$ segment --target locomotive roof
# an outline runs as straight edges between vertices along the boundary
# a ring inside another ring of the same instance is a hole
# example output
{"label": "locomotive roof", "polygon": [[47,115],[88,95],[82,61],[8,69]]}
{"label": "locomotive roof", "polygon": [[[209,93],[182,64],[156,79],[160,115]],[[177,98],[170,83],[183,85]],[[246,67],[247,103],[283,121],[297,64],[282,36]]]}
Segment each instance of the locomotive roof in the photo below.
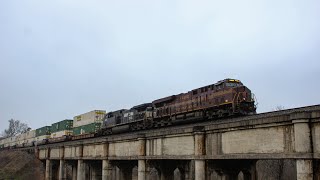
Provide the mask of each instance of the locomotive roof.
{"label": "locomotive roof", "polygon": [[148,107],[152,106],[152,103],[145,103],[143,104],[137,105],[131,108],[132,109],[137,109],[135,110],[144,109]]}
{"label": "locomotive roof", "polygon": [[224,79],[219,81],[214,84],[203,86],[192,90],[192,91],[197,90],[202,88],[206,88],[207,86],[207,88],[213,85],[216,86],[217,86],[225,82],[232,82],[241,83],[242,84],[240,80],[228,78],[226,79]]}
{"label": "locomotive roof", "polygon": [[241,83],[241,81],[236,79],[226,78],[228,79],[226,79],[219,81],[215,84],[213,85],[216,85],[217,83],[217,85],[222,83],[225,82],[236,82]]}
{"label": "locomotive roof", "polygon": [[157,104],[166,102],[171,101],[175,98],[175,95],[171,95],[173,96],[170,96],[163,98],[155,100],[151,103],[156,104]]}
{"label": "locomotive roof", "polygon": [[121,110],[112,111],[107,113],[107,114],[111,114],[122,111],[126,111],[128,109],[119,109]]}
{"label": "locomotive roof", "polygon": [[[213,86],[217,86],[225,82],[233,82],[240,83],[242,84],[240,80],[228,78],[226,79],[224,79],[217,82],[217,83],[205,86],[194,89],[191,91],[197,90],[203,88],[207,88],[213,85]],[[158,99],[153,101],[152,103],[156,105],[159,104],[167,102],[169,102],[175,99],[175,97],[185,93],[180,93],[182,94],[173,95],[166,97]],[[188,92],[190,92],[189,90]]]}

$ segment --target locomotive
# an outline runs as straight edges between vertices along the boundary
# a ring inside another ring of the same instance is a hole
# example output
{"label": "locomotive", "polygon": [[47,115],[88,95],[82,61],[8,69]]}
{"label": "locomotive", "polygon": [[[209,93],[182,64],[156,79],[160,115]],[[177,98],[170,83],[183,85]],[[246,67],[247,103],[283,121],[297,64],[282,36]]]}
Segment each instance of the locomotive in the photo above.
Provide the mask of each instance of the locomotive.
{"label": "locomotive", "polygon": [[142,129],[148,129],[175,124],[192,122],[193,121],[197,121],[213,119],[229,116],[255,114],[256,112],[256,108],[254,95],[249,88],[243,85],[241,81],[234,79],[224,79],[216,83],[189,91],[188,92],[170,96],[155,100],[151,103],[147,103],[132,107],[131,109],[123,109],[107,113],[102,125],[98,133],[104,135]]}

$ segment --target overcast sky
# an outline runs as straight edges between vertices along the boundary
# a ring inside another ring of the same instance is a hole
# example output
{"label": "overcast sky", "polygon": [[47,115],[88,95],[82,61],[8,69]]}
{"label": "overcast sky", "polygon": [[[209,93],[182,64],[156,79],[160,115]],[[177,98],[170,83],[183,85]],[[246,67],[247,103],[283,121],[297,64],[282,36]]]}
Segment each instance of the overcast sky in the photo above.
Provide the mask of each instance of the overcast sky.
{"label": "overcast sky", "polygon": [[79,114],[96,109],[103,109],[110,111],[133,106],[167,96],[184,92],[228,78],[239,78],[258,98],[258,112],[272,111],[278,105],[290,108],[319,104],[320,50],[320,0],[245,0],[241,1],[237,0],[152,0],[119,0],[115,1],[105,0],[56,0],[52,1],[36,0],[1,0],[0,8],[0,133],[8,126],[8,120],[12,118],[25,122],[34,129],[65,119],[70,119]]}

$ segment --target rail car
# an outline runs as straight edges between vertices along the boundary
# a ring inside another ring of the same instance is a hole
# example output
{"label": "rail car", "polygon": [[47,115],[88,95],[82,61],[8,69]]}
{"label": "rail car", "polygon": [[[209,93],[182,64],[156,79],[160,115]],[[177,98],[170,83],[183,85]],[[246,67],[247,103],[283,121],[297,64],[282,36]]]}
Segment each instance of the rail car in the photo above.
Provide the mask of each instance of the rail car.
{"label": "rail car", "polygon": [[213,120],[229,116],[256,114],[255,96],[241,81],[234,79],[225,79],[213,84],[192,90],[187,92],[158,99],[151,102],[135,106],[129,109],[122,109],[106,113],[104,110],[96,110],[76,116],[71,120],[67,119],[26,133],[18,136],[0,140],[0,149],[16,148],[34,146],[67,141],[82,139],[111,134],[155,128],[177,124],[208,120]]}

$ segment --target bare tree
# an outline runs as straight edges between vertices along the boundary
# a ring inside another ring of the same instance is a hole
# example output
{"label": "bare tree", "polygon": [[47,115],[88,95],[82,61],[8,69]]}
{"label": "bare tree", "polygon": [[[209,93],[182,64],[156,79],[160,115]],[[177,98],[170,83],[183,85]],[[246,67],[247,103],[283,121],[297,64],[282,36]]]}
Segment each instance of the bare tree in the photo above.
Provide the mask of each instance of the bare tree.
{"label": "bare tree", "polygon": [[9,121],[8,119],[9,124],[9,128],[4,130],[3,135],[5,137],[12,137],[17,135],[18,134],[24,133],[30,130],[31,129],[27,124],[23,123],[19,120],[10,119]]}
{"label": "bare tree", "polygon": [[281,105],[279,105],[275,107],[274,110],[274,111],[278,111],[286,109],[285,108],[285,107]]}

